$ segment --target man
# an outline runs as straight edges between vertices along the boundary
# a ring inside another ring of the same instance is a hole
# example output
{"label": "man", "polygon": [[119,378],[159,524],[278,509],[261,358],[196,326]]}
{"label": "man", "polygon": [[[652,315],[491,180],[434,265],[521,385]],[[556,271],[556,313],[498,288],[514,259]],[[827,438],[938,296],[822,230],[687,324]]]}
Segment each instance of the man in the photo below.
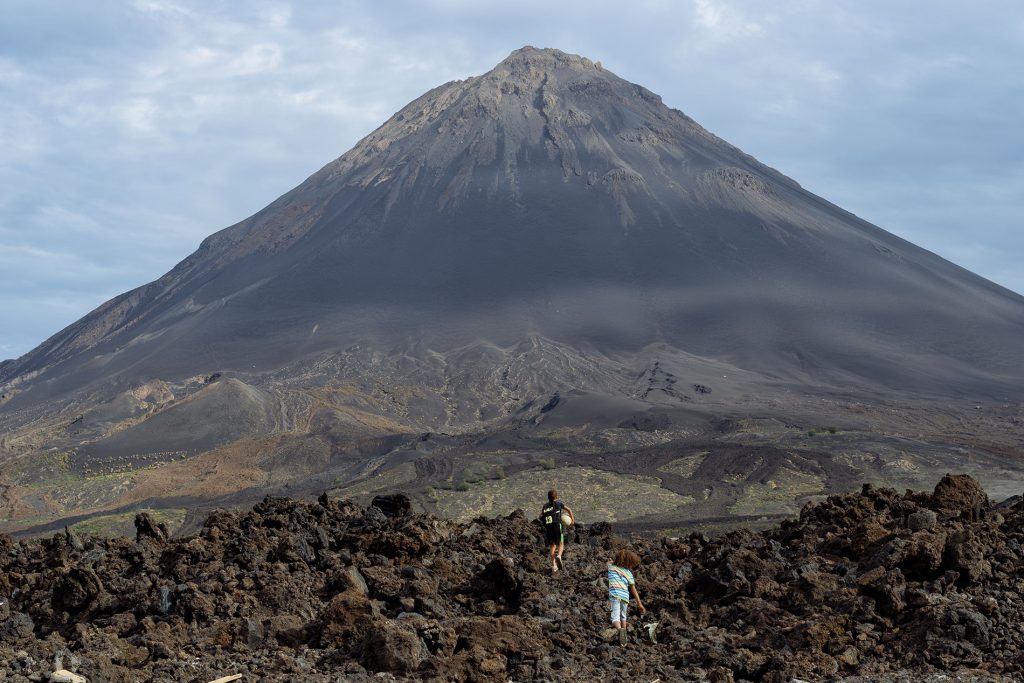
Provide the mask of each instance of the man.
{"label": "man", "polygon": [[548,493],[548,501],[542,509],[539,519],[544,523],[545,531],[545,541],[548,546],[553,572],[558,572],[562,567],[562,557],[564,550],[564,533],[562,521],[563,512],[568,513],[570,520],[570,525],[574,523],[574,516],[572,510],[558,499],[558,492],[552,489]]}

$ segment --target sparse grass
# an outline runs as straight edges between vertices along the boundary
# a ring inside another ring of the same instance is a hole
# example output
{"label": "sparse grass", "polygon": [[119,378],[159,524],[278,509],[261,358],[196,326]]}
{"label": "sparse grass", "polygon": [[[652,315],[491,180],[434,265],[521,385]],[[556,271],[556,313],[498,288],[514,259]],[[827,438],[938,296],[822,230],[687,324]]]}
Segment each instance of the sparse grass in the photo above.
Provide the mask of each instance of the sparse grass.
{"label": "sparse grass", "polygon": [[503,466],[497,464],[479,463],[475,463],[463,469],[462,476],[462,481],[469,484],[473,484],[488,480],[500,480],[505,478],[506,476]]}
{"label": "sparse grass", "polygon": [[652,446],[673,440],[670,431],[645,432],[629,429],[614,428],[591,431],[584,431],[579,428],[574,428],[544,433],[546,437],[561,442],[575,452],[581,454],[602,454]]}
{"label": "sparse grass", "polygon": [[551,470],[555,468],[555,461],[554,457],[545,457],[537,460],[537,463],[545,470]]}
{"label": "sparse grass", "polygon": [[372,493],[386,492],[414,481],[416,476],[415,465],[411,462],[407,462],[395,467],[375,474],[359,482],[340,488],[336,488],[331,491],[331,497],[349,498]]}
{"label": "sparse grass", "polygon": [[498,450],[473,452],[471,455],[476,458],[492,458],[514,456],[518,452],[510,449],[496,449]]}
{"label": "sparse grass", "polygon": [[734,515],[785,514],[797,514],[800,503],[796,500],[804,497],[823,493],[825,489],[824,479],[819,475],[788,468],[782,468],[776,472],[775,477],[771,480],[746,486],[742,495],[729,508],[729,512]]}
{"label": "sparse grass", "polygon": [[63,451],[54,451],[41,454],[29,460],[20,472],[11,474],[11,481],[32,488],[37,488],[74,482],[80,479],[70,471],[70,454]]}
{"label": "sparse grass", "polygon": [[667,511],[693,503],[694,499],[660,487],[660,481],[654,478],[620,474],[583,467],[565,467],[546,470],[530,470],[517,473],[501,480],[493,479],[470,484],[462,480],[453,490],[438,490],[436,503],[440,512],[448,517],[464,521],[480,515],[491,516],[507,514],[518,507],[531,512],[535,507],[539,510],[548,489],[556,488],[574,511],[579,522],[614,521]]}
{"label": "sparse grass", "polygon": [[66,510],[79,510],[93,508],[112,502],[131,490],[135,483],[135,473],[123,472],[78,478],[62,483],[58,486],[54,486],[49,496]]}
{"label": "sparse grass", "polygon": [[[137,511],[108,515],[101,515],[84,520],[69,527],[78,534],[85,535],[109,536],[129,535],[133,533],[135,516]],[[174,533],[183,524],[187,511],[183,509],[148,509],[143,511],[148,512],[156,522],[166,524],[170,532]]]}
{"label": "sparse grass", "polygon": [[705,460],[708,455],[709,451],[701,451],[671,461],[660,467],[659,471],[680,476],[689,479]]}

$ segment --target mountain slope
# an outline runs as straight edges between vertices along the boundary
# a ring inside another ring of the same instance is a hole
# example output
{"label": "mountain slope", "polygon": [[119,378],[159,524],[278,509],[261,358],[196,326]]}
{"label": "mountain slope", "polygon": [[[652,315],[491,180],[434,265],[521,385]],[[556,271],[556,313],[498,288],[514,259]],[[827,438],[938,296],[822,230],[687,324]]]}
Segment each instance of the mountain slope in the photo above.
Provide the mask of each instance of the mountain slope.
{"label": "mountain slope", "polygon": [[[626,82],[584,57],[527,47],[515,52],[485,75],[441,85],[409,104],[348,152],[252,217],[207,238],[197,251],[157,281],[113,299],[21,358],[0,366],[0,454],[13,457],[53,450],[70,453],[71,470],[111,453],[143,455],[158,463],[172,450],[194,455],[248,438],[257,451],[264,436],[317,440],[341,479],[363,476],[357,457],[388,454],[391,435],[420,432],[496,434],[545,421],[581,438],[582,431],[666,423],[688,435],[711,419],[758,414],[787,418],[810,409],[820,424],[833,420],[814,396],[942,402],[951,399],[1021,401],[1024,391],[1024,299],[849,214],[718,138],[641,86]],[[225,400],[193,401],[222,375],[248,404],[238,411]],[[415,460],[416,447],[390,459],[396,467]],[[619,431],[613,442],[651,445]],[[161,386],[141,399],[140,387]],[[99,427],[76,429],[77,419]]]}
{"label": "mountain slope", "polygon": [[108,303],[4,370],[4,381],[41,371],[63,392],[99,378],[123,377],[128,381],[231,367],[273,368],[304,354],[365,342],[382,346],[418,341],[443,350],[482,340],[509,344],[531,335],[616,349],[635,349],[656,341],[787,378],[806,372],[939,391],[949,388],[976,391],[1020,379],[1024,300],[837,209],[720,140],[640,86],[627,83],[583,58],[525,47],[484,76],[446,84],[413,102],[350,151],[254,217],[213,236],[166,277]]}

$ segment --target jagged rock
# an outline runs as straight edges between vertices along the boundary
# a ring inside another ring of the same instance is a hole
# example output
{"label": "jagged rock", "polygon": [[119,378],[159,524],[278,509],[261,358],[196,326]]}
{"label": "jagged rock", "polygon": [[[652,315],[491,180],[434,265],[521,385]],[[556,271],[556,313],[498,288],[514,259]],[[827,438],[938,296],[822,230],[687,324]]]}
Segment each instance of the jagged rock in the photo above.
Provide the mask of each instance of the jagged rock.
{"label": "jagged rock", "polygon": [[369,589],[366,581],[363,576],[356,567],[349,567],[342,573],[345,584],[358,593],[364,596],[369,596]]}
{"label": "jagged rock", "polygon": [[370,505],[382,511],[388,517],[404,517],[410,514],[412,507],[410,498],[407,495],[400,494],[382,495],[375,496]]}
{"label": "jagged rock", "polygon": [[862,575],[858,580],[858,584],[864,592],[876,598],[879,611],[889,615],[894,615],[899,613],[903,610],[906,585],[902,572],[898,569],[887,570],[883,567],[877,567]]}
{"label": "jagged rock", "polygon": [[74,530],[66,526],[64,527],[65,536],[70,547],[71,547],[75,550],[82,551],[85,547],[82,541]]}
{"label": "jagged rock", "polygon": [[0,626],[0,641],[8,643],[14,643],[20,640],[32,637],[35,625],[31,617],[26,614],[20,612],[16,612],[5,620]]}
{"label": "jagged rock", "polygon": [[76,566],[64,571],[54,584],[52,602],[55,609],[75,613],[82,609],[97,598],[103,590],[103,583],[93,569],[83,569]]}
{"label": "jagged rock", "polygon": [[372,625],[364,652],[365,657],[373,670],[404,674],[416,671],[424,664],[429,656],[427,647],[414,628],[408,625],[389,620],[377,620]]}
{"label": "jagged rock", "polygon": [[142,512],[137,514],[134,521],[134,525],[136,529],[136,539],[150,538],[162,542],[166,541],[169,537],[169,533],[165,524],[156,522],[149,513]]}
{"label": "jagged rock", "polygon": [[253,650],[259,648],[263,643],[265,636],[265,630],[261,622],[252,618],[247,618],[242,621],[238,630],[238,639],[245,647]]}
{"label": "jagged rock", "polygon": [[321,647],[339,647],[350,651],[362,643],[370,629],[373,610],[366,595],[353,590],[347,590],[332,597],[320,616],[321,631],[319,637]]}
{"label": "jagged rock", "polygon": [[361,520],[367,527],[379,527],[385,525],[389,519],[379,507],[372,505],[365,511]]}
{"label": "jagged rock", "polygon": [[936,509],[950,513],[957,514],[968,520],[973,521],[980,519],[984,511],[990,506],[987,495],[976,480],[967,475],[956,475],[946,474],[935,487],[932,497],[932,504]]}
{"label": "jagged rock", "polygon": [[402,593],[403,581],[397,570],[390,566],[365,567],[362,572],[371,597],[387,600],[397,600]]}
{"label": "jagged rock", "polygon": [[950,569],[959,573],[961,582],[974,583],[990,576],[992,572],[991,562],[987,559],[988,549],[978,536],[972,530],[965,529],[951,533],[945,544],[944,555],[945,566]]}
{"label": "jagged rock", "polygon": [[912,531],[925,530],[934,528],[937,523],[937,516],[934,511],[925,509],[915,512],[908,516],[907,520],[908,526]]}
{"label": "jagged rock", "polygon": [[308,641],[308,630],[303,619],[296,614],[279,614],[270,618],[266,625],[266,636],[284,646],[295,647]]}
{"label": "jagged rock", "polygon": [[[913,529],[909,520],[935,495],[872,488],[806,506],[799,518],[761,532],[739,530],[719,536],[697,533],[674,539],[619,538],[608,523],[579,528],[571,553],[572,570],[552,577],[535,524],[522,513],[460,525],[417,513],[366,523],[366,510],[341,500],[309,505],[281,498],[265,500],[248,513],[214,513],[196,537],[140,543],[134,540],[81,538],[87,551],[75,551],[64,535],[0,547],[0,579],[13,586],[0,603],[0,673],[19,648],[31,649],[35,661],[66,665],[93,680],[172,680],[185,668],[198,666],[208,681],[220,671],[201,668],[228,657],[269,680],[369,681],[365,666],[383,676],[438,681],[608,681],[624,675],[632,680],[707,680],[711,678],[773,682],[838,679],[839,675],[889,671],[924,666],[950,670],[982,664],[1010,681],[1024,673],[1024,597],[1024,503],[999,509],[1003,524],[942,511],[927,528]],[[643,618],[634,613],[629,648],[609,643],[601,633],[608,626],[603,564],[626,542],[642,556],[636,582],[650,613]],[[643,625],[658,622],[657,644],[646,638]]]}

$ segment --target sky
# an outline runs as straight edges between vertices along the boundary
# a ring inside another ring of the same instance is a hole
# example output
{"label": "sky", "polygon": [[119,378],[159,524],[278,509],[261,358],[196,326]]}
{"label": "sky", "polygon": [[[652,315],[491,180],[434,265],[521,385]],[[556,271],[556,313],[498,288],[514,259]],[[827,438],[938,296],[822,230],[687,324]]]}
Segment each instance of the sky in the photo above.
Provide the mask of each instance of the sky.
{"label": "sky", "polygon": [[203,238],[256,212],[348,149],[410,100],[440,83],[484,73],[519,46],[554,47],[591,58],[625,79],[642,84],[716,134],[847,210],[1018,293],[1024,292],[1024,4],[1017,0],[975,0],[970,3],[898,0],[634,0],[623,2],[449,0],[317,2],[186,0],[4,0],[0,5],[0,359],[20,356],[110,298],[161,276],[198,247]]}

